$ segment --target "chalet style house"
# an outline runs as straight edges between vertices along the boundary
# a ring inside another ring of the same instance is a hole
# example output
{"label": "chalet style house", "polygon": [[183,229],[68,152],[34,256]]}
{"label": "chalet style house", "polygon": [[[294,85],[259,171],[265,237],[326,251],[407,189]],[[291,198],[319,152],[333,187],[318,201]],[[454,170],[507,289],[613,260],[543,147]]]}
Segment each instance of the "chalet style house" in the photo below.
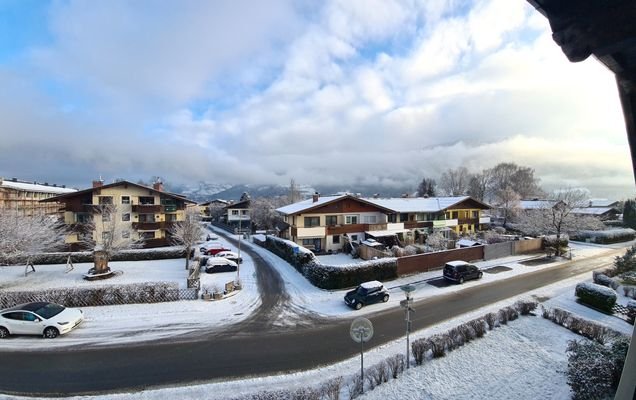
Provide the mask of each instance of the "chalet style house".
{"label": "chalet style house", "polygon": [[21,216],[31,216],[39,214],[56,215],[62,218],[61,203],[51,202],[44,203],[39,200],[41,200],[64,194],[77,192],[76,189],[67,188],[63,185],[50,184],[46,183],[28,182],[16,178],[4,179],[0,176],[0,209],[10,210],[14,211]]}
{"label": "chalet style house", "polygon": [[458,234],[469,233],[481,230],[483,225],[489,224],[490,219],[482,216],[482,211],[489,209],[488,205],[469,197],[401,198],[361,198],[350,195],[328,196],[321,197],[316,193],[312,198],[276,209],[290,227],[280,235],[306,248],[318,251],[339,251],[346,241],[359,242],[369,238],[385,241],[390,238],[397,244],[413,242],[419,236],[437,231],[444,232],[447,236],[451,231]]}
{"label": "chalet style house", "polygon": [[116,218],[126,227],[131,226],[126,231],[132,232],[133,239],[144,239],[143,247],[157,247],[170,245],[169,229],[176,222],[183,221],[186,207],[197,203],[187,199],[183,196],[163,191],[163,185],[158,181],[152,188],[126,181],[121,181],[104,185],[102,180],[94,181],[92,188],[61,195],[43,200],[43,202],[58,202],[63,204],[64,210],[64,222],[72,227],[73,233],[65,240],[71,249],[77,248],[77,243],[81,241],[83,234],[94,238],[104,233],[95,231],[89,232],[84,228],[99,214],[98,205],[116,205]]}
{"label": "chalet style house", "polygon": [[[579,207],[573,208],[571,213],[574,215],[595,217],[601,221],[605,221],[616,220],[621,212],[619,208],[619,203],[620,202],[602,199],[592,199]],[[535,210],[555,207],[558,203],[553,200],[543,200],[535,199],[533,200],[521,200],[519,203],[519,209],[523,212],[532,212]]]}
{"label": "chalet style house", "polygon": [[224,209],[223,222],[232,227],[241,231],[250,231],[251,229],[250,204],[251,200],[248,194],[244,194],[238,202],[227,205]]}

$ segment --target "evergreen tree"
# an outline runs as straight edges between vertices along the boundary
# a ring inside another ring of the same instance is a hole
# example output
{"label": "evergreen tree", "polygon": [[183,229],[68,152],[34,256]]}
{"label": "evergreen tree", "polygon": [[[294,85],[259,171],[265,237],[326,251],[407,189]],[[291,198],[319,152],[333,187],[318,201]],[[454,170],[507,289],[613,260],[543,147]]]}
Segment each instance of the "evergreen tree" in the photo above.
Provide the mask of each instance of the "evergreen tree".
{"label": "evergreen tree", "polygon": [[623,221],[624,225],[632,229],[636,229],[636,201],[631,199],[630,199],[625,202],[623,212]]}

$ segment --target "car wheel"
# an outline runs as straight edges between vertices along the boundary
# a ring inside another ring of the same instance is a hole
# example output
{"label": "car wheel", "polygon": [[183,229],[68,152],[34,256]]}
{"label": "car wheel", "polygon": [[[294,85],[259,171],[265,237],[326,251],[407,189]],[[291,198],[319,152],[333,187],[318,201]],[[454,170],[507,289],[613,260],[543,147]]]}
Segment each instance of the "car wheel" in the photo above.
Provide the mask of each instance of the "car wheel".
{"label": "car wheel", "polygon": [[52,327],[48,327],[44,330],[43,334],[45,338],[50,339],[56,338],[59,334],[59,332],[56,328]]}
{"label": "car wheel", "polygon": [[356,302],[354,306],[354,307],[356,310],[360,310],[362,307],[363,306],[362,303],[358,302]]}
{"label": "car wheel", "polygon": [[478,275],[478,279],[481,279],[483,277],[483,273],[481,271]]}
{"label": "car wheel", "polygon": [[382,299],[383,302],[388,302],[389,298],[389,295],[384,295],[384,297]]}
{"label": "car wheel", "polygon": [[460,283],[458,284],[463,284],[464,282],[464,277],[460,277],[458,281]]}
{"label": "car wheel", "polygon": [[7,328],[3,327],[0,327],[0,339],[3,339],[9,337],[10,334]]}

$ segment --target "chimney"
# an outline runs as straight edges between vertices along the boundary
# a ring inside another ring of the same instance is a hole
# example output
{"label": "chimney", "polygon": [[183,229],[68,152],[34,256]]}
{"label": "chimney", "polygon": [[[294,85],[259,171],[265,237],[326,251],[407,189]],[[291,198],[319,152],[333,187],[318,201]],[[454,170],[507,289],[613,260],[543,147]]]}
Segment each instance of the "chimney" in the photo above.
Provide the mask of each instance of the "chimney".
{"label": "chimney", "polygon": [[315,192],[312,197],[312,199],[314,203],[317,202],[320,196],[321,195],[317,192]]}
{"label": "chimney", "polygon": [[100,178],[99,180],[93,180],[92,183],[92,188],[97,188],[103,186],[104,181]]}
{"label": "chimney", "polygon": [[162,191],[164,190],[162,181],[161,180],[157,180],[154,184],[153,182],[153,189],[157,191]]}

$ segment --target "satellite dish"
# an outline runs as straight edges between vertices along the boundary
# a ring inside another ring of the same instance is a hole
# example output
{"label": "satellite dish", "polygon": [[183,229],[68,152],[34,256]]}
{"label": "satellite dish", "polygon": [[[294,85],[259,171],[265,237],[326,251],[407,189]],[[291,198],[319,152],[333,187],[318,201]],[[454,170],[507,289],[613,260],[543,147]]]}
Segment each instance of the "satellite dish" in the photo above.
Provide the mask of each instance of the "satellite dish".
{"label": "satellite dish", "polygon": [[351,325],[350,330],[350,335],[353,340],[358,343],[364,343],[369,341],[373,336],[373,326],[370,320],[360,317],[354,320]]}

